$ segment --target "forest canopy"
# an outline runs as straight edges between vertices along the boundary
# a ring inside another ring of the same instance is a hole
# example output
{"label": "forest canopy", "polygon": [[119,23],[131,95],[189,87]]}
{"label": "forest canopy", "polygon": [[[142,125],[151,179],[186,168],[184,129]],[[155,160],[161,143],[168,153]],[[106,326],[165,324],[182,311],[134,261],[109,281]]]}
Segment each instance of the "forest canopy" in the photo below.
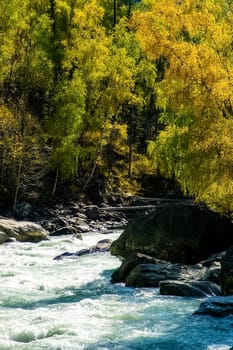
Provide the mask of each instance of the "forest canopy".
{"label": "forest canopy", "polygon": [[137,30],[137,36],[149,59],[155,60],[161,64],[161,78],[156,85],[157,105],[161,112],[160,121],[164,124],[164,128],[158,136],[155,142],[150,145],[150,151],[154,156],[155,161],[166,175],[175,176],[185,192],[206,203],[211,207],[225,213],[231,213],[233,209],[233,87],[233,55],[232,51],[233,37],[233,5],[231,1],[189,0],[176,1],[172,0],[150,1],[152,7],[145,12],[135,11],[133,19]]}
{"label": "forest canopy", "polygon": [[1,161],[0,182],[0,199],[14,211],[18,201],[25,199],[33,201],[42,200],[45,195],[54,195],[61,188],[70,188],[74,194],[84,190],[101,174],[109,190],[120,189],[125,193],[138,192],[140,180],[144,174],[162,173],[167,177],[176,178],[185,193],[225,214],[231,214],[233,209],[233,127],[232,114],[233,92],[233,59],[232,55],[233,21],[233,5],[228,0],[196,0],[192,1],[154,0],[135,1],[131,0],[9,0],[0,2],[0,157]]}

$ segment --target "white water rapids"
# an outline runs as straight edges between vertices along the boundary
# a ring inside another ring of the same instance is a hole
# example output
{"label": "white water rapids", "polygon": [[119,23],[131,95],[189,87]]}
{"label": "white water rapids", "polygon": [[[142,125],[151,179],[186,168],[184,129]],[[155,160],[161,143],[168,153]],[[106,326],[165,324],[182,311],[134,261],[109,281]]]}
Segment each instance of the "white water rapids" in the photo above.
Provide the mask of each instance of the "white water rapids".
{"label": "white water rapids", "polygon": [[105,238],[117,238],[119,232],[105,236],[95,233],[85,234],[83,241],[67,236],[55,237],[37,244],[16,242],[0,245],[0,350],[77,350],[82,349],[93,350],[229,350],[233,345],[233,316],[218,319],[208,316],[192,316],[193,313],[198,307],[202,299],[160,296],[157,289],[137,289],[127,288],[123,285],[111,285],[110,280],[112,271],[120,265],[120,260],[109,253],[100,253],[57,261],[52,258],[66,251],[74,252],[93,245],[98,241]]}

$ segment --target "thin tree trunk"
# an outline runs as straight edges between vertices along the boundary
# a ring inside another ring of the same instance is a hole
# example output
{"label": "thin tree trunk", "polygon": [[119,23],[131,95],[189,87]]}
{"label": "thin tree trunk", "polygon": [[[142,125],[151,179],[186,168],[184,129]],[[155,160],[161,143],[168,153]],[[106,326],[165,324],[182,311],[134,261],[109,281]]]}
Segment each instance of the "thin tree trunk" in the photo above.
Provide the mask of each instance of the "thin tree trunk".
{"label": "thin tree trunk", "polygon": [[19,190],[20,186],[20,180],[22,167],[23,159],[22,154],[19,160],[17,175],[16,182],[16,187],[14,196],[13,207],[13,212],[15,215],[16,208],[18,197]]}
{"label": "thin tree trunk", "polygon": [[129,161],[128,166],[128,175],[131,179],[132,173],[132,156],[133,152],[132,148],[132,144],[130,144],[129,147],[129,158],[128,163]]}
{"label": "thin tree trunk", "polygon": [[3,184],[4,178],[5,162],[5,151],[4,146],[0,146],[0,155],[1,169],[0,180],[0,184]]}
{"label": "thin tree trunk", "polygon": [[[92,179],[94,175],[97,165],[97,163],[99,155],[101,155],[102,151],[102,139],[101,142],[98,149],[96,153],[96,157],[90,174],[83,187],[83,189],[84,191]],[[104,131],[102,131],[102,135],[101,140],[102,138],[104,133]]]}
{"label": "thin tree trunk", "polygon": [[128,18],[130,18],[131,14],[131,9],[132,5],[131,0],[129,0],[128,3]]}
{"label": "thin tree trunk", "polygon": [[117,26],[116,25],[116,10],[117,0],[113,0],[113,27]]}
{"label": "thin tree trunk", "polygon": [[[91,172],[88,178],[84,184],[83,189],[84,191],[92,179],[94,175],[97,165],[98,158],[102,153],[102,149],[103,139],[106,127],[105,125],[104,127],[101,131],[101,136],[100,141],[101,139],[99,146],[97,150],[95,159],[94,164],[92,168]],[[105,121],[106,123],[107,119],[107,117]]]}
{"label": "thin tree trunk", "polygon": [[92,179],[92,178],[94,175],[97,165],[97,163],[99,152],[97,152],[97,156],[96,158],[90,174],[83,187],[83,190],[85,190],[88,185]]}
{"label": "thin tree trunk", "polygon": [[56,171],[55,179],[52,191],[52,197],[54,197],[56,190],[58,181],[59,173],[58,168]]}
{"label": "thin tree trunk", "polygon": [[60,64],[59,59],[58,48],[57,27],[56,8],[56,4],[55,0],[50,0],[50,17],[52,21],[52,31],[53,39],[52,37],[53,42],[52,44],[53,54],[52,52],[53,58],[53,64],[54,62],[53,69],[53,77],[54,85],[56,85],[58,81],[59,72]]}

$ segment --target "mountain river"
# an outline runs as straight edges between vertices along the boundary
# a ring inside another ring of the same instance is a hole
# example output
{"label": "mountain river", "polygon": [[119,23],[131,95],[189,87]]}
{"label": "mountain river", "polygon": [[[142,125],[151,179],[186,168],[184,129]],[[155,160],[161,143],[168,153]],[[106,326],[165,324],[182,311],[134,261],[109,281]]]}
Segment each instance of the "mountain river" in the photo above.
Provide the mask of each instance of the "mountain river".
{"label": "mountain river", "polygon": [[116,239],[121,232],[117,232],[106,235],[92,232],[85,234],[82,241],[70,236],[53,237],[50,241],[44,241],[37,244],[16,242],[0,245],[0,350],[133,350],[227,350],[233,346],[233,316],[219,319],[208,316],[192,316],[193,312],[197,309],[202,299],[160,296],[157,289],[137,289],[127,288],[122,284],[114,285],[109,282],[112,271],[120,265],[120,260],[109,253],[100,253],[57,261],[52,258],[66,251],[74,252],[83,248],[90,247],[102,239],[107,238]]}

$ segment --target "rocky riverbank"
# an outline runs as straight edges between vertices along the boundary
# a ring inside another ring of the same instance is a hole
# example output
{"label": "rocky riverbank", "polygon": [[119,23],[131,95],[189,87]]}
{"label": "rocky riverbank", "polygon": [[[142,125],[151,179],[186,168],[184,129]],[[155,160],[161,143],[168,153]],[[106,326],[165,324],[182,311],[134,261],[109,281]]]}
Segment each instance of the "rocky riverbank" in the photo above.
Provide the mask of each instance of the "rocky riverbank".
{"label": "rocky riverbank", "polygon": [[225,253],[216,254],[208,259],[197,264],[191,265],[170,262],[161,260],[139,253],[133,253],[124,260],[121,265],[112,275],[111,283],[125,283],[126,286],[135,287],[151,287],[160,288],[160,294],[165,295],[187,296],[196,297],[201,297],[213,295],[221,295],[223,294],[221,286],[221,261]]}
{"label": "rocky riverbank", "polygon": [[82,239],[82,235],[91,231],[100,232],[104,234],[110,233],[112,230],[117,229],[124,228],[128,221],[123,212],[117,212],[105,211],[106,204],[100,207],[90,204],[71,202],[64,204],[59,204],[52,207],[32,207],[28,202],[23,202],[18,205],[16,214],[14,218],[10,217],[0,217],[0,244],[11,241],[12,240],[37,242],[41,240],[60,235],[72,235],[79,239]]}
{"label": "rocky riverbank", "polygon": [[105,211],[104,208],[108,206],[104,204],[100,206],[84,203],[71,202],[63,204],[58,204],[53,207],[47,208],[34,208],[28,213],[22,210],[18,218],[23,219],[26,217],[34,222],[37,222],[49,232],[50,236],[68,234],[74,234],[81,237],[82,233],[93,231],[109,232],[110,230],[118,228],[123,228],[127,225],[127,220],[124,214],[120,212],[113,212]]}
{"label": "rocky riverbank", "polygon": [[[123,258],[122,264],[112,275],[112,283],[123,283],[130,287],[155,287],[160,289],[160,294],[168,295],[198,297],[213,296],[228,296],[233,294],[233,225],[231,221],[212,212],[203,207],[199,207],[190,202],[173,203],[163,206],[158,206],[155,211],[146,215],[140,215],[130,222],[120,237],[112,244],[110,249],[112,254]],[[231,313],[232,308],[228,305],[227,298],[225,303],[221,300],[221,314]],[[216,303],[211,309],[216,308]]]}
{"label": "rocky riverbank", "polygon": [[[93,204],[73,203],[66,205],[57,205],[52,208],[30,208],[27,203],[22,203],[21,207],[17,214],[19,221],[0,217],[0,244],[12,240],[36,242],[59,235],[71,235],[81,239],[85,233],[92,231],[98,231],[104,234],[109,233],[116,228],[126,227],[120,238],[113,242],[107,239],[102,240],[92,247],[72,253],[66,252],[54,257],[55,261],[65,258],[76,258],[83,255],[111,250],[112,254],[123,257],[122,265],[112,274],[112,283],[123,283],[130,287],[155,287],[160,289],[160,294],[166,295],[187,296],[196,297],[233,295],[233,246],[233,240],[232,236],[233,226],[230,221],[215,214],[203,207],[199,207],[188,201],[157,203],[155,211],[150,211],[146,214],[136,216],[127,224],[128,218],[120,206],[115,211],[103,204],[99,207]],[[147,207],[148,202],[137,200],[129,204],[138,207]]]}

